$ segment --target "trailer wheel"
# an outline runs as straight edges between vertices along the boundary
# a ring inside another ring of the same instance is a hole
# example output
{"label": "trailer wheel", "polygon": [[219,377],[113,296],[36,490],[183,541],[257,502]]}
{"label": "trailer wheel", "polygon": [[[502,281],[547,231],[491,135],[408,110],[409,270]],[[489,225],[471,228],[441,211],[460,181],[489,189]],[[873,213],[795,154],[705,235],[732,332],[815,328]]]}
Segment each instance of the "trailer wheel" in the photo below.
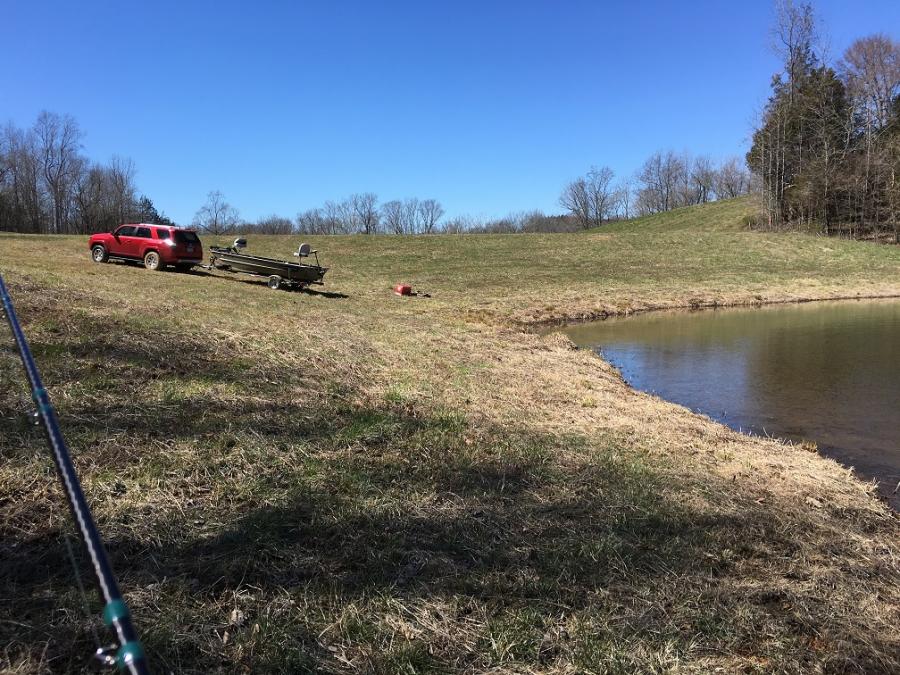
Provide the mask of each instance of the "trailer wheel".
{"label": "trailer wheel", "polygon": [[267,284],[269,288],[275,290],[280,289],[283,281],[281,277],[277,275],[273,275],[269,277]]}
{"label": "trailer wheel", "polygon": [[156,271],[161,269],[161,261],[160,257],[158,253],[154,251],[148,251],[144,257],[144,264],[147,269],[152,271]]}
{"label": "trailer wheel", "polygon": [[104,263],[108,262],[109,256],[104,246],[98,244],[93,247],[91,252],[92,260],[97,263]]}

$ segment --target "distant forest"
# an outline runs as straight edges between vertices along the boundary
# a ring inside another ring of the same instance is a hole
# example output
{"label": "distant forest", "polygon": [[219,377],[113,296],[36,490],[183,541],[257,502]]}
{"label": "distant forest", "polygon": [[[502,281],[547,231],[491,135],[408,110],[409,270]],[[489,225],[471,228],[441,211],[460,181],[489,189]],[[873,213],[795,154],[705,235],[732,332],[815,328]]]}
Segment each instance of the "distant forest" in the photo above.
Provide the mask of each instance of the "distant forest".
{"label": "distant forest", "polygon": [[760,185],[765,210],[759,226],[775,229],[799,229],[900,243],[900,43],[881,33],[856,40],[836,63],[828,64],[811,3],[779,2],[773,35],[775,48],[783,59],[784,71],[773,78],[771,94],[746,159]]}
{"label": "distant forest", "polygon": [[171,222],[156,209],[149,197],[138,194],[135,184],[135,168],[131,160],[114,158],[107,164],[94,163],[81,153],[83,133],[74,118],[43,111],[30,129],[21,129],[9,124],[0,131],[0,230],[18,232],[71,234],[108,231],[122,222],[155,222],[166,225]]}

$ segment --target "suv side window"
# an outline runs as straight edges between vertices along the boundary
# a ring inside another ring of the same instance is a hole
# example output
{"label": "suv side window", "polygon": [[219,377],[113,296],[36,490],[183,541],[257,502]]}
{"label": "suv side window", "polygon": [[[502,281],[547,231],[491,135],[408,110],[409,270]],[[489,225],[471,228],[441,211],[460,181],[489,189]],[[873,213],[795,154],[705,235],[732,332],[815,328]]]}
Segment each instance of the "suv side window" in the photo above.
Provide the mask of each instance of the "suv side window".
{"label": "suv side window", "polygon": [[151,238],[151,232],[149,227],[138,227],[134,236],[144,238]]}
{"label": "suv side window", "polygon": [[161,228],[155,228],[156,237],[161,240],[171,239],[171,233],[169,230]]}
{"label": "suv side window", "polygon": [[115,233],[116,236],[134,236],[134,232],[136,228],[133,226],[121,226]]}

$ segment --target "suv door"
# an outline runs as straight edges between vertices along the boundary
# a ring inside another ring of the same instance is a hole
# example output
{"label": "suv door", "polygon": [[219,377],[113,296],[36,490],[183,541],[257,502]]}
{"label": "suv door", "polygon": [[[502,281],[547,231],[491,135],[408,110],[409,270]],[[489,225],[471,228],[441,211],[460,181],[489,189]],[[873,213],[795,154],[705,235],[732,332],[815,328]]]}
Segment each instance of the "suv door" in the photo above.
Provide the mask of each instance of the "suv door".
{"label": "suv door", "polygon": [[123,225],[116,229],[109,244],[109,254],[115,256],[123,256],[132,257],[128,250],[133,246],[132,241],[134,232],[136,228],[130,225]]}
{"label": "suv door", "polygon": [[149,227],[141,226],[137,226],[134,234],[135,248],[134,257],[142,259],[145,254],[149,244],[151,243],[151,231]]}

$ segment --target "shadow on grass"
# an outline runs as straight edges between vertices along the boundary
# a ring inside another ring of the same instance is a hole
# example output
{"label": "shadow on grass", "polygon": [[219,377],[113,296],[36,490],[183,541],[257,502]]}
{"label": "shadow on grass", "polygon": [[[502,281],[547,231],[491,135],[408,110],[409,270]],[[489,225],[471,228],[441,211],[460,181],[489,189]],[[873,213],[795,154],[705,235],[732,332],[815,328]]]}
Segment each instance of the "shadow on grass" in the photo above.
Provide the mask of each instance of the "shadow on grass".
{"label": "shadow on grass", "polygon": [[[266,290],[271,291],[267,286],[267,278],[263,277],[250,277],[236,273],[229,275],[225,273],[214,274],[209,271],[204,273],[211,278],[218,279],[228,282],[246,284],[256,286]],[[292,292],[321,297],[328,299],[345,299],[351,296],[339,292],[323,291],[315,290],[308,286],[304,288],[293,291],[284,287],[281,292]]]}
{"label": "shadow on grass", "polygon": [[[167,589],[159,598],[135,606],[148,648],[156,661],[181,672],[250,668],[255,672],[314,671],[337,668],[320,634],[346,606],[386,595],[402,603],[429,603],[455,597],[460,623],[469,622],[468,613],[483,611],[515,627],[488,630],[511,630],[522,662],[537,661],[549,617],[599,607],[617,617],[603,629],[604,639],[639,640],[662,649],[670,642],[680,649],[733,620],[729,614],[701,617],[710,625],[672,622],[670,603],[679,601],[669,584],[707,588],[730,569],[729,559],[709,554],[725,543],[744,556],[762,555],[742,533],[763,533],[767,546],[790,552],[794,543],[768,523],[731,517],[703,518],[662,500],[661,482],[642,462],[621,457],[613,444],[584,464],[563,468],[553,457],[559,453],[585,451],[576,438],[541,437],[511,429],[472,428],[458,416],[421,415],[400,404],[369,408],[338,404],[286,433],[284,421],[303,410],[302,406],[258,406],[245,413],[257,420],[252,429],[264,452],[240,470],[246,473],[233,486],[257,486],[230,511],[219,511],[188,498],[174,510],[154,515],[154,536],[132,538],[127,515],[103,524],[111,557],[125,588],[139,594],[161,584]],[[0,638],[31,652],[49,643],[46,656],[54,672],[78,671],[78,656],[92,651],[84,622],[79,620],[67,555],[57,530],[26,537],[4,527],[0,564],[0,593],[7,601],[3,611],[17,623],[0,623]],[[301,600],[307,615],[291,614],[260,629],[267,640],[261,647],[251,627],[228,627],[229,599],[242,589],[252,589],[255,623],[269,612],[262,607],[282,596]],[[478,665],[485,656],[465,651],[431,656],[427,643],[412,643],[409,652],[391,653],[368,670],[442,670]],[[201,436],[222,427],[236,411],[217,409],[198,422]],[[135,470],[159,463],[162,477],[180,469],[162,453],[146,456]],[[222,445],[210,455],[197,454],[198,465],[213,466],[216,452],[228,453],[228,442],[217,436],[207,440]],[[382,616],[374,611],[362,620],[376,636]],[[212,530],[191,525],[208,519],[223,523]],[[230,629],[232,644],[227,650],[220,637]],[[239,644],[256,646],[248,653],[234,651]],[[210,486],[195,484],[197,495]],[[282,462],[286,453],[296,464]],[[632,606],[641,597],[640,612]]]}
{"label": "shadow on grass", "polygon": [[[611,585],[627,585],[635,595],[646,595],[661,575],[683,575],[696,564],[691,551],[706,541],[706,526],[651,506],[652,493],[646,473],[612,463],[583,475],[553,476],[530,458],[470,459],[413,467],[401,457],[324,464],[322,473],[305,480],[297,475],[277,505],[252,507],[230,514],[217,514],[228,522],[217,534],[200,536],[159,522],[160,543],[127,537],[121,523],[105,523],[109,551],[125,589],[136,591],[164,581],[178,590],[160,602],[133,608],[142,624],[154,624],[144,638],[156,660],[188,673],[223,667],[230,662],[220,643],[219,654],[209,653],[210,625],[226,631],[229,610],[220,601],[239,589],[251,589],[258,599],[286,594],[325,609],[386,594],[403,602],[426,602],[454,596],[460,600],[460,621],[470,609],[485,605],[496,614],[527,608],[540,621],[564,607],[584,607]],[[0,593],[8,600],[4,609],[18,624],[0,629],[2,639],[34,649],[49,640],[52,671],[77,670],[77,657],[91,652],[84,624],[78,617],[69,563],[58,531],[26,539],[5,532],[0,563]],[[323,626],[293,617],[268,632],[271,645],[291,642],[309,670],[335,664],[317,635]],[[254,671],[283,672],[285,667],[263,649],[252,664]],[[560,478],[577,488],[572,494],[552,498],[553,486]],[[163,612],[162,626],[148,612]],[[376,626],[381,618],[375,613],[365,618]],[[421,431],[419,419],[404,428]],[[199,625],[183,624],[192,615]],[[213,515],[196,510],[194,518]],[[61,616],[60,607],[72,608]],[[584,481],[584,494],[576,486]]]}
{"label": "shadow on grass", "polygon": [[298,292],[308,295],[326,298],[329,299],[346,299],[350,297],[349,295],[343,293],[328,291],[322,291],[307,287],[302,289]]}

